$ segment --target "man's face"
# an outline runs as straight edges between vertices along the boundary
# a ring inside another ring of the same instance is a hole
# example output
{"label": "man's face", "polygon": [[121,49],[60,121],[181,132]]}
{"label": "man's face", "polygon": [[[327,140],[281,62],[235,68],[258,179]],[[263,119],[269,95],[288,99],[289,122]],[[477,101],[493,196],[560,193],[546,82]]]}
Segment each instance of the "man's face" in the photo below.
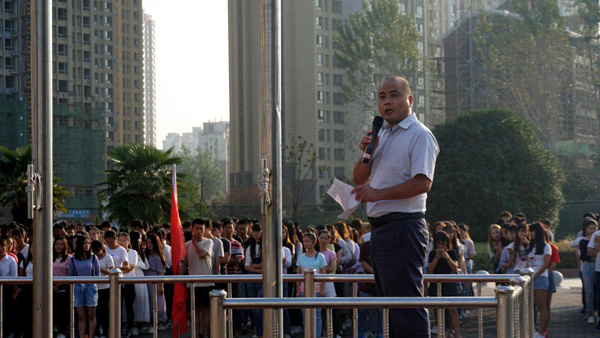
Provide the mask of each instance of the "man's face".
{"label": "man's face", "polygon": [[15,243],[21,244],[22,243],[24,238],[20,236],[20,235],[17,231],[13,231],[12,234],[13,240],[14,238]]}
{"label": "man's face", "polygon": [[195,239],[197,240],[201,240],[205,231],[205,225],[203,224],[194,224],[192,228],[192,233]]}
{"label": "man's face", "polygon": [[78,232],[83,230],[83,226],[81,224],[77,224],[75,228],[75,231]]}
{"label": "man's face", "polygon": [[399,123],[403,120],[410,114],[413,101],[413,96],[408,94],[408,89],[406,84],[397,79],[391,79],[382,83],[378,92],[378,106],[380,114],[386,122],[393,126]]}
{"label": "man's face", "polygon": [[247,235],[247,225],[245,224],[241,224],[240,226],[239,224],[237,231],[239,236],[243,238],[245,238]]}
{"label": "man's face", "polygon": [[228,224],[224,226],[223,232],[223,236],[227,238],[232,238],[234,232],[234,228],[233,224]]}
{"label": "man's face", "polygon": [[212,235],[215,237],[220,238],[221,236],[221,229],[215,228],[213,227],[211,231]]}
{"label": "man's face", "polygon": [[114,238],[105,238],[105,241],[108,247],[110,248],[114,248],[116,245],[116,239]]}

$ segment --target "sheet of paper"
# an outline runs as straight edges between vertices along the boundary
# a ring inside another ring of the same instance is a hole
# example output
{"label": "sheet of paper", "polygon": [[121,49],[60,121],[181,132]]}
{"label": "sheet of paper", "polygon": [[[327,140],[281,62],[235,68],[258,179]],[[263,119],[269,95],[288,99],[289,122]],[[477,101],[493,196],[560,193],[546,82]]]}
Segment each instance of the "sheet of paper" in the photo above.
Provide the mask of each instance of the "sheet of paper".
{"label": "sheet of paper", "polygon": [[341,181],[334,177],[334,181],[326,193],[329,195],[341,206],[344,212],[337,216],[341,218],[346,219],[357,209],[360,204],[355,198],[354,194],[351,194],[352,186]]}

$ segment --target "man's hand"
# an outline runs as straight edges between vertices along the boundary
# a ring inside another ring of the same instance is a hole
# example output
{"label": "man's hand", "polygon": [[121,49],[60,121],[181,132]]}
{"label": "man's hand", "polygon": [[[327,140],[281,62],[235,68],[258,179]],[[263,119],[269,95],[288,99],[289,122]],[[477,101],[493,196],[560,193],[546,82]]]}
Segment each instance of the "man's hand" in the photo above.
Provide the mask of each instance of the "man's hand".
{"label": "man's hand", "polygon": [[381,200],[381,196],[380,191],[376,189],[371,187],[367,184],[362,184],[364,185],[359,185],[354,188],[350,193],[356,193],[355,197],[356,201],[363,202],[373,202]]}
{"label": "man's hand", "polygon": [[[373,138],[369,135],[373,132],[372,131],[368,131],[365,136],[361,139],[359,146],[359,149],[364,152],[369,144],[371,143],[372,139]],[[373,149],[373,154],[378,145],[378,139]]]}

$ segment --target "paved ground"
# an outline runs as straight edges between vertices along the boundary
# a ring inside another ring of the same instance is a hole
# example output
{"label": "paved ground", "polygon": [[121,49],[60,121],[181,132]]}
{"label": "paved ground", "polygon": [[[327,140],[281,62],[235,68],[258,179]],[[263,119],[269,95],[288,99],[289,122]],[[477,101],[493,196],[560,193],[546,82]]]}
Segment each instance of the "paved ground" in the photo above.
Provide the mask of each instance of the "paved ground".
{"label": "paved ground", "polygon": [[[548,333],[551,338],[577,338],[600,337],[600,332],[595,332],[591,329],[595,326],[587,323],[580,311],[582,307],[581,302],[581,283],[579,279],[565,279],[554,296],[552,303],[552,315],[548,329]],[[477,312],[472,310],[472,313],[464,319],[462,327],[464,338],[473,338],[477,337]],[[496,337],[496,322],[495,309],[484,310],[484,337]],[[483,287],[483,296],[493,296],[494,293],[493,284]],[[160,333],[158,337],[172,337],[170,331]],[[140,337],[152,337],[152,335],[140,335]],[[189,337],[189,333],[184,336],[182,337]]]}

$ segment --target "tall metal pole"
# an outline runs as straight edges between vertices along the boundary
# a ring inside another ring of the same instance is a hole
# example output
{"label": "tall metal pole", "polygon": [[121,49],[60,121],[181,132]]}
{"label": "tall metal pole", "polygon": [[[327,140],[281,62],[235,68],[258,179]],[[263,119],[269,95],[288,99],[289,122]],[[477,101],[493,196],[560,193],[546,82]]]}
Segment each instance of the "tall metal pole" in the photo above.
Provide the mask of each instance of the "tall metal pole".
{"label": "tall metal pole", "polygon": [[[265,297],[283,297],[282,277],[281,231],[282,221],[282,186],[281,109],[281,0],[261,0],[261,54],[260,101],[260,122],[261,172],[260,186],[261,194],[261,221],[263,228],[263,292]],[[283,310],[265,309],[263,313],[263,324],[265,336],[283,337]]]}
{"label": "tall metal pole", "polygon": [[41,175],[41,184],[34,188],[41,189],[41,200],[36,200],[33,215],[33,229],[34,233],[33,254],[33,317],[34,337],[51,337],[53,332],[52,299],[52,248],[51,243],[53,212],[53,180],[52,95],[52,0],[31,0],[31,91],[32,151],[34,171]]}

